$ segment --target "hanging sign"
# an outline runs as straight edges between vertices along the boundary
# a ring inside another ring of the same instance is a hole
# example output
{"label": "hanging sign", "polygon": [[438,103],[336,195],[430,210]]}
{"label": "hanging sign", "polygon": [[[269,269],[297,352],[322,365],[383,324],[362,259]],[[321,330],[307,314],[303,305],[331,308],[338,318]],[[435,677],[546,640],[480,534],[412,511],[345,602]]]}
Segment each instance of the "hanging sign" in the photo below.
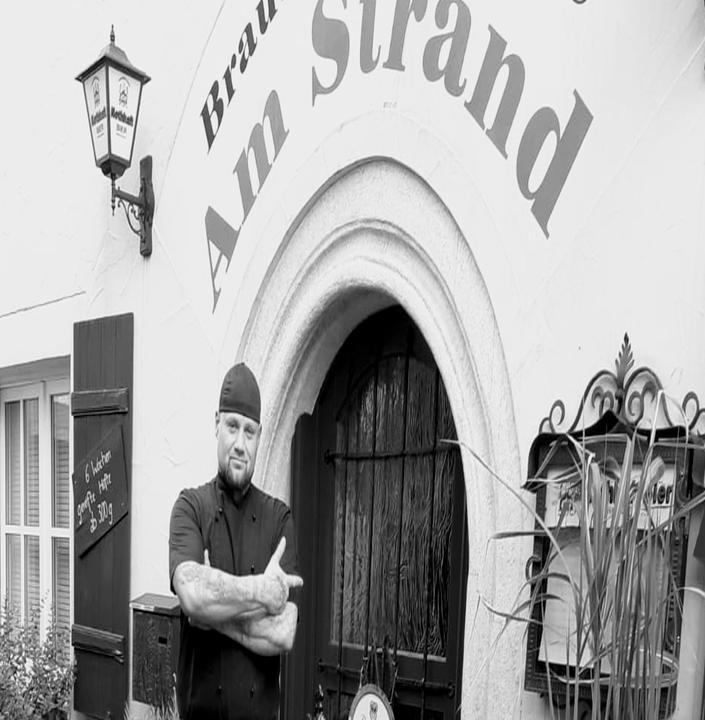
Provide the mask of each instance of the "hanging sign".
{"label": "hanging sign", "polygon": [[394,720],[394,715],[390,704],[386,696],[379,686],[372,684],[367,684],[361,687],[353,700],[349,716],[349,720]]}
{"label": "hanging sign", "polygon": [[77,465],[72,476],[74,504],[74,535],[78,555],[81,556],[108,532],[126,515],[128,510],[126,472],[122,428],[117,424]]}

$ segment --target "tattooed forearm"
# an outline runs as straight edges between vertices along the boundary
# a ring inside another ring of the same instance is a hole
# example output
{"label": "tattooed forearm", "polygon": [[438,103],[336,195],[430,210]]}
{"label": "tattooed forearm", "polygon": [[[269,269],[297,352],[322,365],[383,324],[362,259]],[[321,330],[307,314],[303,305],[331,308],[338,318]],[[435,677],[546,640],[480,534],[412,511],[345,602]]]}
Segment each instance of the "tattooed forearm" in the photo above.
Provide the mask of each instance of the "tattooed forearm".
{"label": "tattooed forearm", "polygon": [[224,602],[226,599],[225,580],[223,574],[219,572],[204,572],[201,579],[204,585],[204,589],[212,595],[213,599],[217,602]]}
{"label": "tattooed forearm", "polygon": [[203,566],[194,562],[184,562],[179,565],[176,570],[174,575],[175,581],[178,574],[183,582],[194,582],[200,574],[199,571]]}
{"label": "tattooed forearm", "polygon": [[299,576],[285,573],[279,563],[285,548],[285,539],[282,537],[263,574],[236,576],[205,564],[189,561],[180,563],[175,569],[172,580],[184,613],[198,624],[212,626],[230,620],[250,620],[283,613],[286,607],[290,589],[302,586],[303,580]]}
{"label": "tattooed forearm", "polygon": [[211,567],[194,562],[183,562],[176,568],[173,580],[175,589],[185,613],[200,623],[211,623],[218,622],[242,615],[245,616],[262,610],[262,603],[258,601],[253,590],[254,584],[252,576],[237,577]]}

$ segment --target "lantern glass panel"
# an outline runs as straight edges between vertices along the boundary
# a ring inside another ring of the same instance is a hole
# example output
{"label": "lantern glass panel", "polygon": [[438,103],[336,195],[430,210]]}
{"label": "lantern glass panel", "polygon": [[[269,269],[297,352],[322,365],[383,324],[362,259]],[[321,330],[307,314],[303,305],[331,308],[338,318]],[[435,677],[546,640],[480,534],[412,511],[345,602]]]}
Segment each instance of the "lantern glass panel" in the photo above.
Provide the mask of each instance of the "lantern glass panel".
{"label": "lantern glass panel", "polygon": [[107,100],[106,66],[102,65],[83,80],[83,85],[96,165],[100,166],[109,154]]}
{"label": "lantern glass panel", "polygon": [[111,153],[114,158],[129,166],[131,161],[142,84],[139,79],[131,75],[121,68],[110,65],[108,69],[108,84],[110,99],[110,115]]}

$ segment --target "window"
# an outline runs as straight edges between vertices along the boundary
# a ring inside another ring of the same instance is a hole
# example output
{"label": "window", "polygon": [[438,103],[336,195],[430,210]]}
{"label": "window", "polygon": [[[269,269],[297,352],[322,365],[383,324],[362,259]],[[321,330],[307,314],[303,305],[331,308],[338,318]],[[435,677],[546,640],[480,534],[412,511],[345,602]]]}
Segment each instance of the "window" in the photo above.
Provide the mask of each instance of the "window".
{"label": "window", "polygon": [[51,618],[52,607],[59,626],[69,630],[72,616],[71,593],[71,566],[70,457],[69,453],[70,407],[69,380],[65,379],[18,384],[13,387],[0,388],[0,594],[24,620],[39,620],[41,628],[46,628]]}

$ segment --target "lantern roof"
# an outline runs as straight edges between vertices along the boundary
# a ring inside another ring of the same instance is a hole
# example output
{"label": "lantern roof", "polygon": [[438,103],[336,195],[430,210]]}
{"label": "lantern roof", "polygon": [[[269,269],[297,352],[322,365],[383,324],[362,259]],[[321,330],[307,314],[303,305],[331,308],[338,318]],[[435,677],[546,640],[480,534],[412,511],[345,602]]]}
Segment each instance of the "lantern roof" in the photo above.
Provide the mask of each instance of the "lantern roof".
{"label": "lantern roof", "polygon": [[115,37],[114,30],[111,26],[110,43],[104,47],[96,60],[85,70],[78,75],[75,80],[82,81],[87,77],[94,72],[96,68],[106,60],[112,64],[122,68],[128,72],[138,77],[144,85],[152,79],[145,73],[130,62],[125,52],[115,44]]}

